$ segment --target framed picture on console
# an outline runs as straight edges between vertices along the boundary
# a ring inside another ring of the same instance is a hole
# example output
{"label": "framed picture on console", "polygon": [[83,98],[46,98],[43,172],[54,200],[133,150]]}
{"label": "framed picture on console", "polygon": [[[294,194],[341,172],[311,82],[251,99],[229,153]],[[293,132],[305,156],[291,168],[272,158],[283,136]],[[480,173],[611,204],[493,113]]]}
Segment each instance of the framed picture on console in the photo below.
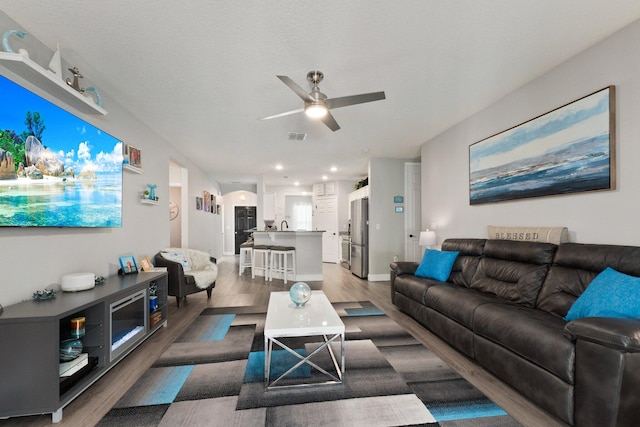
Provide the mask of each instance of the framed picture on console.
{"label": "framed picture on console", "polygon": [[542,115],[473,144],[469,148],[469,192],[471,205],[534,197],[564,194],[598,190],[612,190],[616,187],[615,142],[615,86],[609,86]]}
{"label": "framed picture on console", "polygon": [[121,273],[122,275],[138,273],[138,268],[134,256],[123,256],[119,257],[119,261],[121,268]]}

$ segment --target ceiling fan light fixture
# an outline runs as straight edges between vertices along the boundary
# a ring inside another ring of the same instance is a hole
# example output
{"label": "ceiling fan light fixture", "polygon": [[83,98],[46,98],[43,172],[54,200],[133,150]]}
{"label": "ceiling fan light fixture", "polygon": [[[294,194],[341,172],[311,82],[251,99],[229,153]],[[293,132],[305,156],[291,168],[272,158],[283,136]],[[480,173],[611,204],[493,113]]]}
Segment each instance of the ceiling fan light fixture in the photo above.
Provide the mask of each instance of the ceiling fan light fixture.
{"label": "ceiling fan light fixture", "polygon": [[322,103],[314,103],[312,104],[308,104],[305,108],[305,113],[308,117],[313,118],[321,118],[325,116],[328,112],[328,108]]}

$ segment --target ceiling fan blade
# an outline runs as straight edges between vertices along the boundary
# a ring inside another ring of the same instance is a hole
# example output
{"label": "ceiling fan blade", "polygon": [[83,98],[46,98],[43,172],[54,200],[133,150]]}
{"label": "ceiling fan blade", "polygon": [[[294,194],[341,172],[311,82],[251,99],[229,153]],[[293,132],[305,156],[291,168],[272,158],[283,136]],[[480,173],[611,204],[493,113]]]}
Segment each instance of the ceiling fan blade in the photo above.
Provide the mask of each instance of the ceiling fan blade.
{"label": "ceiling fan blade", "polygon": [[340,129],[340,127],[333,116],[332,116],[330,112],[327,112],[327,114],[321,118],[321,121],[334,132]]}
{"label": "ceiling fan blade", "polygon": [[259,119],[260,120],[267,120],[275,118],[282,117],[302,112],[305,110],[302,108],[300,109],[298,109],[285,112],[270,116]]}
{"label": "ceiling fan blade", "polygon": [[377,92],[355,95],[329,99],[325,100],[330,109],[338,108],[347,106],[375,101],[382,100],[386,99],[384,91],[380,92]]}
{"label": "ceiling fan blade", "polygon": [[305,101],[313,102],[314,100],[306,91],[287,76],[282,76],[278,75],[277,77],[284,83],[292,90],[301,98]]}

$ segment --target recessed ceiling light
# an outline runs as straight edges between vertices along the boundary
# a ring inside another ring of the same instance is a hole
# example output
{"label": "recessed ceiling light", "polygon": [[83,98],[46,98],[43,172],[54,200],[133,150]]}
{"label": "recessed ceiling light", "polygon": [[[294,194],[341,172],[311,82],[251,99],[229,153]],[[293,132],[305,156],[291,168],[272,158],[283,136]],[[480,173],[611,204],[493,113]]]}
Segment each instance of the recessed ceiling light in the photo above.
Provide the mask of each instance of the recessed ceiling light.
{"label": "recessed ceiling light", "polygon": [[335,172],[337,171],[337,167],[336,166],[332,166],[330,169],[331,172]]}
{"label": "recessed ceiling light", "polygon": [[282,170],[283,168],[284,167],[280,164],[278,164],[275,166],[276,170]]}
{"label": "recessed ceiling light", "polygon": [[327,180],[328,178],[328,176],[327,175],[323,175],[322,178],[322,180]]}
{"label": "recessed ceiling light", "polygon": [[294,184],[295,186],[299,186],[301,184],[297,181],[295,181]]}

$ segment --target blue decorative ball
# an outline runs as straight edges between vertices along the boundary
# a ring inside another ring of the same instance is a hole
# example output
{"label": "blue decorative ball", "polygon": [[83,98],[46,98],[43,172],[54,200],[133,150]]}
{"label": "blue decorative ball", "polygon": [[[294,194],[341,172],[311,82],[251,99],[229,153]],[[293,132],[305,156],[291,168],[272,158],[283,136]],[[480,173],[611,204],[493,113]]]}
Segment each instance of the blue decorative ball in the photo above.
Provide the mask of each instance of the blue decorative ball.
{"label": "blue decorative ball", "polygon": [[290,297],[293,302],[299,307],[303,306],[307,302],[308,302],[311,296],[311,289],[306,283],[302,282],[297,282],[291,286],[290,291]]}

